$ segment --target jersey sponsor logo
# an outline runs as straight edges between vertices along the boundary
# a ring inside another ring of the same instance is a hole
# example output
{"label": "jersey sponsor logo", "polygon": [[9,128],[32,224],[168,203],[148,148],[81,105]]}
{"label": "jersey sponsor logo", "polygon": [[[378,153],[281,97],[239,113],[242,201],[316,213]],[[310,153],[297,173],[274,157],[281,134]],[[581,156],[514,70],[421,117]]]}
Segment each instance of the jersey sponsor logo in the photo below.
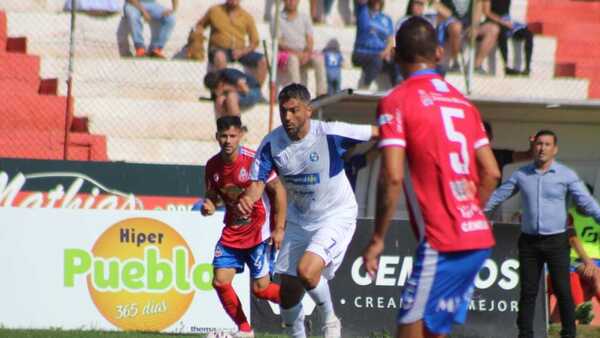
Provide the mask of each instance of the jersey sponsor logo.
{"label": "jersey sponsor logo", "polygon": [[377,120],[378,125],[381,126],[382,126],[389,123],[393,121],[394,118],[393,115],[385,113],[385,114],[380,115]]}
{"label": "jersey sponsor logo", "polygon": [[319,159],[319,155],[318,153],[314,151],[309,154],[309,158],[311,162],[317,162]]}
{"label": "jersey sponsor logo", "polygon": [[461,228],[463,232],[469,232],[485,230],[489,229],[488,221],[484,220],[475,220],[473,221],[466,221],[461,223]]}
{"label": "jersey sponsor logo", "polygon": [[476,192],[476,187],[474,182],[464,179],[458,180],[450,181],[450,187],[454,197],[458,201],[466,201],[473,200],[475,196]]}
{"label": "jersey sponsor logo", "polygon": [[310,185],[319,184],[320,182],[320,177],[319,173],[312,173],[310,174],[302,174],[285,176],[285,179],[288,183],[296,185]]}
{"label": "jersey sponsor logo", "polygon": [[241,168],[239,172],[238,178],[240,182],[244,182],[248,181],[248,173],[246,169],[245,168]]}
{"label": "jersey sponsor logo", "polygon": [[215,249],[214,253],[214,257],[220,257],[224,254],[223,253],[221,249],[220,246],[217,246]]}

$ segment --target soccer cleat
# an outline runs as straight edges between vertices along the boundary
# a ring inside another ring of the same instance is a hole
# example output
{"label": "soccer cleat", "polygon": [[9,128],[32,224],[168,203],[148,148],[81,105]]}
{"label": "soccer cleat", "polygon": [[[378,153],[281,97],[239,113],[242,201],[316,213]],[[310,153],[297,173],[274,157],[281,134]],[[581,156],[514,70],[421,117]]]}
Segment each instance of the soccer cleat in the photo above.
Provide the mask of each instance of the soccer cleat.
{"label": "soccer cleat", "polygon": [[341,338],[341,321],[336,316],[334,319],[327,322],[326,321],[324,325],[322,328],[322,333],[323,331],[324,338]]}
{"label": "soccer cleat", "polygon": [[138,57],[144,57],[146,54],[146,52],[144,48],[140,47],[141,48],[136,48],[135,51],[135,56]]}
{"label": "soccer cleat", "polygon": [[253,330],[249,331],[239,331],[232,335],[234,336],[231,337],[236,338],[254,338],[255,336]]}

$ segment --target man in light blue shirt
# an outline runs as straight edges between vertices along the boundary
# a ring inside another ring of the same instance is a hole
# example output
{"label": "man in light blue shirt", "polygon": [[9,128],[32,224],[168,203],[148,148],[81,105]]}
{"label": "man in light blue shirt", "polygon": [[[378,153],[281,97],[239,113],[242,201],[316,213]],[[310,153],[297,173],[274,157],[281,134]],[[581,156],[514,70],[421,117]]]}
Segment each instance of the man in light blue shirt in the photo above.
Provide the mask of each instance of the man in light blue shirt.
{"label": "man in light blue shirt", "polygon": [[522,211],[521,235],[518,242],[521,286],[519,312],[517,322],[519,329],[519,337],[533,337],[533,323],[535,304],[543,264],[547,263],[552,283],[557,297],[562,323],[561,337],[575,337],[575,324],[574,305],[571,295],[569,275],[569,244],[567,231],[567,204],[569,198],[589,216],[593,217],[596,221],[600,221],[600,207],[588,191],[584,184],[573,170],[559,163],[554,159],[558,151],[556,134],[549,130],[540,130],[534,138],[534,162],[518,169],[493,193],[484,210],[487,214],[492,211],[500,204],[517,193],[521,191]]}

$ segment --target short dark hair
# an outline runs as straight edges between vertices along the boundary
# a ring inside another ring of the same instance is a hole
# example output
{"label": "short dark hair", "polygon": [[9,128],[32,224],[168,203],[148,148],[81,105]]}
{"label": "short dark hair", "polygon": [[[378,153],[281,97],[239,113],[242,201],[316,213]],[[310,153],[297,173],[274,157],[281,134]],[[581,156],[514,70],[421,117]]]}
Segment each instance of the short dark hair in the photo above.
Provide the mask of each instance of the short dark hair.
{"label": "short dark hair", "polygon": [[557,143],[558,145],[558,139],[556,134],[552,130],[542,129],[543,130],[539,130],[535,135],[534,140],[537,141],[539,137],[544,136],[552,136],[554,141],[555,146]]}
{"label": "short dark hair", "polygon": [[281,90],[278,96],[278,100],[280,104],[281,104],[292,99],[296,99],[301,101],[306,104],[310,104],[310,94],[308,90],[304,85],[296,83],[291,83],[293,84],[288,85]]}
{"label": "short dark hair", "polygon": [[217,71],[212,71],[214,72],[209,72],[205,75],[204,79],[204,83],[205,87],[213,91],[218,85],[222,80],[222,76],[221,72]]}
{"label": "short dark hair", "polygon": [[395,49],[396,60],[400,62],[409,63],[415,63],[419,57],[435,62],[436,56],[436,49],[438,45],[436,32],[432,24],[422,17],[414,16],[403,22],[396,34],[395,39],[396,46]]}
{"label": "short dark hair", "polygon": [[242,125],[241,118],[238,116],[225,116],[218,118],[216,122],[217,126],[217,132],[220,132],[225,131],[232,127],[242,130]]}

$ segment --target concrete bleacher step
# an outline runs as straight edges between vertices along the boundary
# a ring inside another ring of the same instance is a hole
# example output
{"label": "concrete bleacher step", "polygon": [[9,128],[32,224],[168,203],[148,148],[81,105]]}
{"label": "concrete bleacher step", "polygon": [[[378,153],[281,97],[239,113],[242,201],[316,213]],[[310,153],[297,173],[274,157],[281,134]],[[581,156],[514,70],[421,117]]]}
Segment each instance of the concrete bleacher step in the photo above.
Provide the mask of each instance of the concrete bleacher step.
{"label": "concrete bleacher step", "polygon": [[[88,125],[90,132],[114,137],[148,139],[180,139],[210,141],[214,141],[216,129],[212,103],[208,102],[175,102],[152,100],[113,99],[91,98],[81,98],[76,100],[75,105],[78,116],[84,116],[88,118]],[[242,112],[242,120],[249,130],[245,138],[247,142],[258,144],[267,132],[268,124],[268,105],[258,105],[249,110]],[[274,116],[274,126],[279,126],[279,116]]]}
{"label": "concrete bleacher step", "polygon": [[0,92],[0,102],[3,102],[0,106],[0,130],[17,130],[60,131],[65,129],[66,98],[62,97],[54,96],[8,92]]}
{"label": "concrete bleacher step", "polygon": [[[133,139],[114,137],[107,137],[108,157],[113,161],[121,161],[145,163],[167,164],[172,163],[196,165],[204,165],[208,159],[209,159],[219,151],[219,147],[216,141],[177,140],[157,139]],[[257,148],[258,144],[243,144],[253,149]]]}
{"label": "concrete bleacher step", "polygon": [[[516,100],[579,100],[583,100],[587,99],[589,81],[584,79],[575,79],[559,78],[549,81],[540,81],[529,79],[526,77],[509,77],[501,78],[477,75],[473,80],[473,93],[480,97],[504,99],[509,98]],[[449,82],[462,92],[466,91],[465,79],[461,76],[452,74],[446,77]]]}
{"label": "concrete bleacher step", "polygon": [[6,130],[2,129],[0,136],[0,157],[17,158],[46,159],[63,159],[64,149],[64,132],[56,131],[43,131],[21,130]]}
{"label": "concrete bleacher step", "polygon": [[600,3],[595,2],[573,1],[567,1],[529,0],[528,17],[528,21],[539,21],[559,23],[571,22],[574,23],[596,23],[600,22]]}
{"label": "concrete bleacher step", "polygon": [[39,83],[40,59],[36,56],[29,55],[18,53],[5,52],[0,54],[0,79],[12,79],[18,81]]}

